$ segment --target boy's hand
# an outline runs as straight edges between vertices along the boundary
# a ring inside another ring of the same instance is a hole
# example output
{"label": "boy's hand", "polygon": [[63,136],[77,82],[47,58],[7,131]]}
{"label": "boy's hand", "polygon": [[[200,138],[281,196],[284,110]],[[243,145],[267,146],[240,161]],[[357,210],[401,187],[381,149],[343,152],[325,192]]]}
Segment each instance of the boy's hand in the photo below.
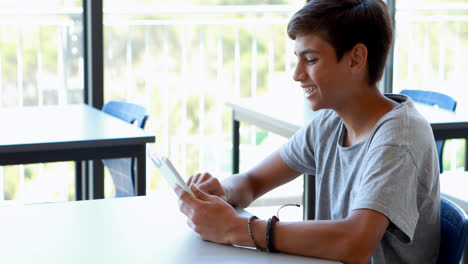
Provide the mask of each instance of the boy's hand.
{"label": "boy's hand", "polygon": [[199,189],[208,194],[217,196],[223,199],[224,200],[226,200],[226,195],[225,190],[217,178],[213,177],[210,173],[198,173],[194,175],[191,176],[188,180],[187,185],[189,186],[194,185],[198,187]]}
{"label": "boy's hand", "polygon": [[199,189],[196,185],[192,184],[190,187],[195,196],[195,198],[177,186],[174,188],[179,199],[179,209],[183,214],[187,216],[187,225],[199,235],[201,239],[223,244],[233,244],[234,239],[236,232],[242,228],[243,220],[230,205],[218,196],[208,194]]}

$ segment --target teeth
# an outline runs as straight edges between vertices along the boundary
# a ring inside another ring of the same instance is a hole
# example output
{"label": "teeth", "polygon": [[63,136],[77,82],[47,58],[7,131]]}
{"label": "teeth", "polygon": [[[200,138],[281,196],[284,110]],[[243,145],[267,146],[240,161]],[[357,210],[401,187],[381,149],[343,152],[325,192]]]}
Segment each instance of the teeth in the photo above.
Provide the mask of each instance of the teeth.
{"label": "teeth", "polygon": [[304,89],[304,93],[306,97],[307,97],[313,93],[317,90],[317,87],[315,86],[311,87],[306,87],[302,89]]}

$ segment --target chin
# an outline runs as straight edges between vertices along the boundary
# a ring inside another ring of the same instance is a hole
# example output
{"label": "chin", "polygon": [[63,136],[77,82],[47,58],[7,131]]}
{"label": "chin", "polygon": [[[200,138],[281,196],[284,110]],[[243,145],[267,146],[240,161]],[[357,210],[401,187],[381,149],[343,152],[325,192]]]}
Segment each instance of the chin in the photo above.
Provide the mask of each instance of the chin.
{"label": "chin", "polygon": [[308,108],[312,110],[313,111],[317,111],[319,110],[323,108],[321,107],[320,106],[317,102],[312,102],[314,101],[307,100],[307,104]]}

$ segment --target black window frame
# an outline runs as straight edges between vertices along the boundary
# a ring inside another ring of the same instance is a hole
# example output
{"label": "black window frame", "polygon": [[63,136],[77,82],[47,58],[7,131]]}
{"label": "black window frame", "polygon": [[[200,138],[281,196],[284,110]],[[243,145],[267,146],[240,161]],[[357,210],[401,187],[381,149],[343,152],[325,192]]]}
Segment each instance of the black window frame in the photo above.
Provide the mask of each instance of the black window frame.
{"label": "black window frame", "polygon": [[[103,37],[103,0],[83,0],[83,46],[84,76],[84,103],[89,105],[97,109],[101,109],[104,102],[104,92]],[[81,167],[80,173],[76,175],[76,200],[91,199],[100,199],[104,198],[104,166],[100,160],[94,160],[90,161],[78,161],[74,164]]]}

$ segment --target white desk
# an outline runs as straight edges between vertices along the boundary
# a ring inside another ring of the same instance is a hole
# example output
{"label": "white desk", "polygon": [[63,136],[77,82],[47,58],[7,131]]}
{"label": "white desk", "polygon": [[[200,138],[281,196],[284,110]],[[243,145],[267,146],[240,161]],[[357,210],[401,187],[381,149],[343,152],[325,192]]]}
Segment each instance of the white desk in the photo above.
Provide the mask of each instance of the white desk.
{"label": "white desk", "polygon": [[49,264],[78,263],[110,263],[115,264],[142,263],[168,263],[172,264],[187,263],[213,264],[226,263],[241,263],[270,264],[278,263],[299,264],[324,264],[337,262],[284,254],[265,253],[246,248],[242,248],[202,241],[187,225],[185,216],[179,212],[175,194],[162,192],[144,197],[120,198],[31,205],[16,205],[0,206],[0,263],[45,263]]}
{"label": "white desk", "polygon": [[65,106],[56,106],[9,108],[0,109],[0,116],[3,126],[0,132],[0,165],[26,164],[31,163],[66,161],[76,161],[76,200],[87,199],[89,186],[92,186],[93,198],[104,198],[104,175],[101,165],[101,171],[95,170],[91,185],[88,180],[80,178],[87,167],[80,161],[97,160],[108,158],[137,157],[137,176],[135,180],[135,194],[144,195],[146,191],[146,144],[156,141],[154,135],[147,134],[142,130],[125,122],[87,105],[67,105]]}

